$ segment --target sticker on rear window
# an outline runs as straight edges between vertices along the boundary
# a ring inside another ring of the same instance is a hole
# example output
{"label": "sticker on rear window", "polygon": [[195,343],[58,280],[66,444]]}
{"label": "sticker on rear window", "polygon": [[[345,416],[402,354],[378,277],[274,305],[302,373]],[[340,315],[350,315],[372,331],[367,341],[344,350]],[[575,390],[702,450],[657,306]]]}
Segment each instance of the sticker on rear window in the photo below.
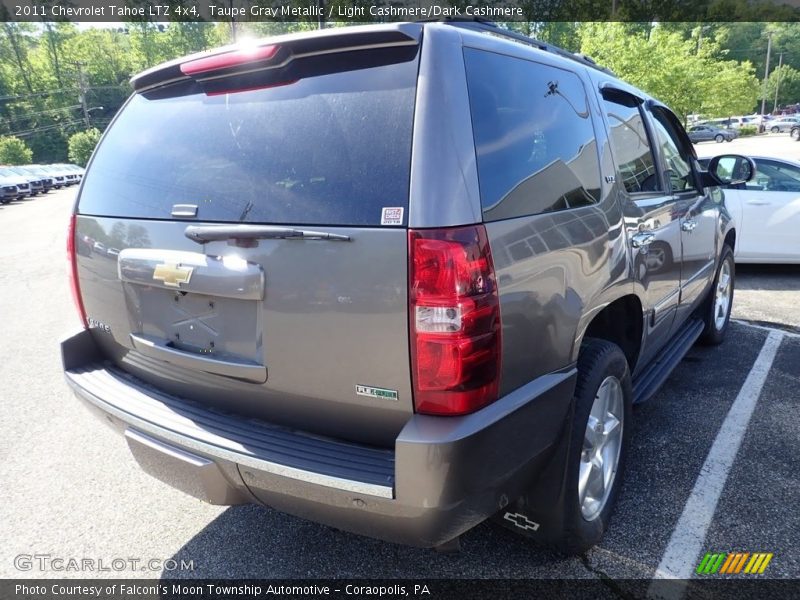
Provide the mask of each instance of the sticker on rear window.
{"label": "sticker on rear window", "polygon": [[357,395],[365,396],[375,398],[398,401],[398,392],[394,390],[361,385],[356,385],[356,391]]}
{"label": "sticker on rear window", "polygon": [[381,225],[402,225],[404,208],[402,207],[382,207]]}

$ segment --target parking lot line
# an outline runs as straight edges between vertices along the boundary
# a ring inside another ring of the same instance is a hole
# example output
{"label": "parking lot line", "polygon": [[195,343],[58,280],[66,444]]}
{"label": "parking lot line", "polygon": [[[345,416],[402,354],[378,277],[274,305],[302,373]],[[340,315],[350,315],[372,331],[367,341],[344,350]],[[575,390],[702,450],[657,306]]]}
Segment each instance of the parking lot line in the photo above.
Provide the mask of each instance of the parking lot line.
{"label": "parking lot line", "polygon": [[755,324],[745,320],[735,319],[731,319],[731,321],[745,326],[766,331],[777,331],[783,333],[784,336],[789,337],[796,338],[800,338],[800,333],[796,333],[789,331],[782,330],[776,327],[772,327],[764,325]]}
{"label": "parking lot line", "polygon": [[[758,356],[719,430],[668,544],[661,561],[654,575],[655,579],[672,579],[689,580],[700,554],[719,499],[778,349],[785,334],[781,331],[771,330]],[[683,588],[671,583],[668,588],[655,581],[651,584],[648,594],[649,598],[661,598],[666,595],[676,599],[682,596]]]}

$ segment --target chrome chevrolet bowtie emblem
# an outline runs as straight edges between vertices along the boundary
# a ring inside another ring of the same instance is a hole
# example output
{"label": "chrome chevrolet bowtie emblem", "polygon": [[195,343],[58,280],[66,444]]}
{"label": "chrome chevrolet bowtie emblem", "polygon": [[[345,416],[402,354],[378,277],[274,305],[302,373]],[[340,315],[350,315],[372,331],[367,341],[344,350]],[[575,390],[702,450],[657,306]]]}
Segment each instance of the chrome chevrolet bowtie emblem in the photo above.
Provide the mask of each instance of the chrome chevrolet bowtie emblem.
{"label": "chrome chevrolet bowtie emblem", "polygon": [[188,283],[193,272],[193,267],[184,266],[168,263],[164,263],[156,266],[153,273],[153,279],[163,281],[164,285],[170,287],[179,288],[181,284]]}

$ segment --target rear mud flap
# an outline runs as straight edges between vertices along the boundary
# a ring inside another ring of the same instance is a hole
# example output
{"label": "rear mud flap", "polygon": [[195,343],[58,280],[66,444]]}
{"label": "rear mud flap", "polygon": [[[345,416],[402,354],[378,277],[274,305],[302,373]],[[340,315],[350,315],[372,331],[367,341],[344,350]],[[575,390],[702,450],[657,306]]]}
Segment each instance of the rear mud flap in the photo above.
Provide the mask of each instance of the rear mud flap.
{"label": "rear mud flap", "polygon": [[553,545],[563,538],[564,530],[564,510],[566,490],[566,469],[570,440],[571,423],[574,417],[574,406],[570,406],[569,417],[565,422],[558,443],[553,447],[551,456],[546,465],[529,487],[527,491],[492,518],[495,522],[545,546]]}

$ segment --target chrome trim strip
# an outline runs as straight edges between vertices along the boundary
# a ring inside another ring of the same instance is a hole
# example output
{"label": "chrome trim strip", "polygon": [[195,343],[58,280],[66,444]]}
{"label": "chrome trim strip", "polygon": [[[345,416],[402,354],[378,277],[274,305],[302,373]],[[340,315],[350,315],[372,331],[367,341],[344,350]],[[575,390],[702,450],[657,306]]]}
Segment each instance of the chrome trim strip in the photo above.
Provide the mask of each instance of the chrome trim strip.
{"label": "chrome trim strip", "polygon": [[681,291],[685,290],[687,286],[691,284],[699,278],[705,276],[707,271],[715,266],[715,261],[713,260],[708,262],[690,278],[684,282],[681,283]]}
{"label": "chrome trim strip", "polygon": [[[682,288],[676,289],[663,298],[653,307],[654,319],[654,324],[660,320],[663,315],[663,311],[667,308],[672,308],[671,302],[675,297],[679,295]],[[677,301],[675,304],[677,305]]]}

